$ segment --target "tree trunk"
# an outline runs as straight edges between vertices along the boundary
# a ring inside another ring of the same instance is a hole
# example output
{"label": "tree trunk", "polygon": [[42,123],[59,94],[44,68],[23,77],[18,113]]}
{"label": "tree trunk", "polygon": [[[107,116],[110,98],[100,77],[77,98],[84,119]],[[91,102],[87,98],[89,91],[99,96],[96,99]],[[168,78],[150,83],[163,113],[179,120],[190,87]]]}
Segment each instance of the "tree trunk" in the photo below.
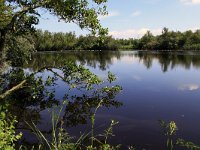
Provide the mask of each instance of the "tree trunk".
{"label": "tree trunk", "polygon": [[5,44],[6,32],[3,30],[1,30],[0,33],[0,52],[2,52],[4,48]]}

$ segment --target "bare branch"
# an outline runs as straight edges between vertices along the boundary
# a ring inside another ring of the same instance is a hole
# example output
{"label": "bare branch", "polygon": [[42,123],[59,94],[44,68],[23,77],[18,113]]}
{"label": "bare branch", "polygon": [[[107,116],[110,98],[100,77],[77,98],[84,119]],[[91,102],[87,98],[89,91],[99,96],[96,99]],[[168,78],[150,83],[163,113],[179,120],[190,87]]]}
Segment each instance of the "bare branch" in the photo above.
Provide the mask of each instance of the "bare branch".
{"label": "bare branch", "polygon": [[17,85],[13,87],[9,90],[8,90],[4,93],[0,95],[0,100],[4,99],[4,98],[12,93],[12,92],[17,90],[23,87],[23,86],[27,81],[28,80],[24,80]]}

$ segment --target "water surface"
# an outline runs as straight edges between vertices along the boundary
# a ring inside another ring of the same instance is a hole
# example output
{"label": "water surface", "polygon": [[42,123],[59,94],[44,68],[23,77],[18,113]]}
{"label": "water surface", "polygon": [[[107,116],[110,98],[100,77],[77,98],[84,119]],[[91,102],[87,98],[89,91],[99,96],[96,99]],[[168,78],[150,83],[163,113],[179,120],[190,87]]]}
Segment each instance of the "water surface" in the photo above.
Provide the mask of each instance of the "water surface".
{"label": "water surface", "polygon": [[[123,52],[104,52],[78,51],[80,52],[48,53],[37,53],[29,63],[23,67],[31,71],[36,71],[45,66],[58,67],[63,65],[68,60],[72,60],[83,65],[102,78],[105,79],[108,71],[110,71],[116,75],[117,79],[115,83],[123,87],[123,91],[116,96],[116,100],[124,104],[118,108],[113,107],[107,108],[102,108],[97,112],[96,125],[100,131],[107,127],[111,118],[120,122],[114,129],[115,137],[111,138],[111,142],[117,144],[122,144],[126,146],[133,145],[139,149],[143,148],[150,149],[164,149],[164,138],[161,133],[161,130],[158,123],[158,120],[163,120],[168,121],[173,120],[177,123],[178,129],[177,136],[184,138],[200,144],[200,77],[200,53],[194,52],[149,52],[145,51]],[[89,128],[91,126],[87,125],[79,125],[69,128],[69,132],[75,135],[79,135],[79,130],[83,131]],[[62,97],[65,91],[62,81],[57,81],[56,92],[56,97]],[[41,111],[41,128],[46,128],[45,123],[49,121],[49,118],[46,111]],[[43,74],[45,77],[45,72]]]}

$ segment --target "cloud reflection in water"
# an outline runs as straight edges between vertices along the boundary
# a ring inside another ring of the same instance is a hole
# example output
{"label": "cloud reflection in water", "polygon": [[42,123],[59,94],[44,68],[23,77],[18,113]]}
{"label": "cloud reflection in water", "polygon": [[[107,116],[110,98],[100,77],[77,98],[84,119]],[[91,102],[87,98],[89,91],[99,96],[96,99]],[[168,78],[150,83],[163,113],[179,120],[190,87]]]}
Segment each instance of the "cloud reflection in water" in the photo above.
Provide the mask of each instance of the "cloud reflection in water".
{"label": "cloud reflection in water", "polygon": [[199,89],[199,85],[197,84],[196,84],[190,83],[192,84],[183,84],[178,87],[178,90],[183,91],[194,91]]}

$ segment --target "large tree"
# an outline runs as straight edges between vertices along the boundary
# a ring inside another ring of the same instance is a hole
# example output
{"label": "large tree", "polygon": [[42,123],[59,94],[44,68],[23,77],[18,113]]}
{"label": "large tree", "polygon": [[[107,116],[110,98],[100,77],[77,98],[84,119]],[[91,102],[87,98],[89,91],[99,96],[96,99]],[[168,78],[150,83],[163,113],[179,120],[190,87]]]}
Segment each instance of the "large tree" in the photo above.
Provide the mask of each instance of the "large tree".
{"label": "large tree", "polygon": [[[8,49],[7,54],[8,60],[16,62],[11,65],[18,66],[14,64],[21,64],[21,57],[22,59],[26,56],[23,54],[32,49],[33,46],[30,44],[27,44],[32,42],[28,39],[29,35],[25,33],[29,33],[34,30],[35,25],[38,24],[40,18],[44,11],[44,10],[48,12],[53,15],[57,16],[59,20],[63,20],[67,23],[71,22],[75,23],[80,26],[81,29],[86,28],[94,34],[104,35],[107,31],[107,29],[102,28],[98,18],[99,15],[103,15],[107,14],[106,8],[106,4],[107,0],[0,0],[0,55],[4,48]],[[0,95],[0,100],[4,94],[9,96],[9,92],[17,89],[21,87],[26,81],[26,79],[16,86],[7,91],[2,95]]]}
{"label": "large tree", "polygon": [[42,11],[44,9],[53,15],[57,16],[59,20],[63,20],[66,22],[71,22],[75,23],[81,27],[79,28],[85,28],[89,29],[92,33],[97,34],[104,34],[107,30],[102,28],[98,19],[98,15],[104,15],[107,13],[105,3],[106,5],[107,0],[0,0],[0,51],[2,51],[5,45],[7,34],[15,34],[19,35],[33,30],[35,25],[39,23],[39,17],[41,17]]}

